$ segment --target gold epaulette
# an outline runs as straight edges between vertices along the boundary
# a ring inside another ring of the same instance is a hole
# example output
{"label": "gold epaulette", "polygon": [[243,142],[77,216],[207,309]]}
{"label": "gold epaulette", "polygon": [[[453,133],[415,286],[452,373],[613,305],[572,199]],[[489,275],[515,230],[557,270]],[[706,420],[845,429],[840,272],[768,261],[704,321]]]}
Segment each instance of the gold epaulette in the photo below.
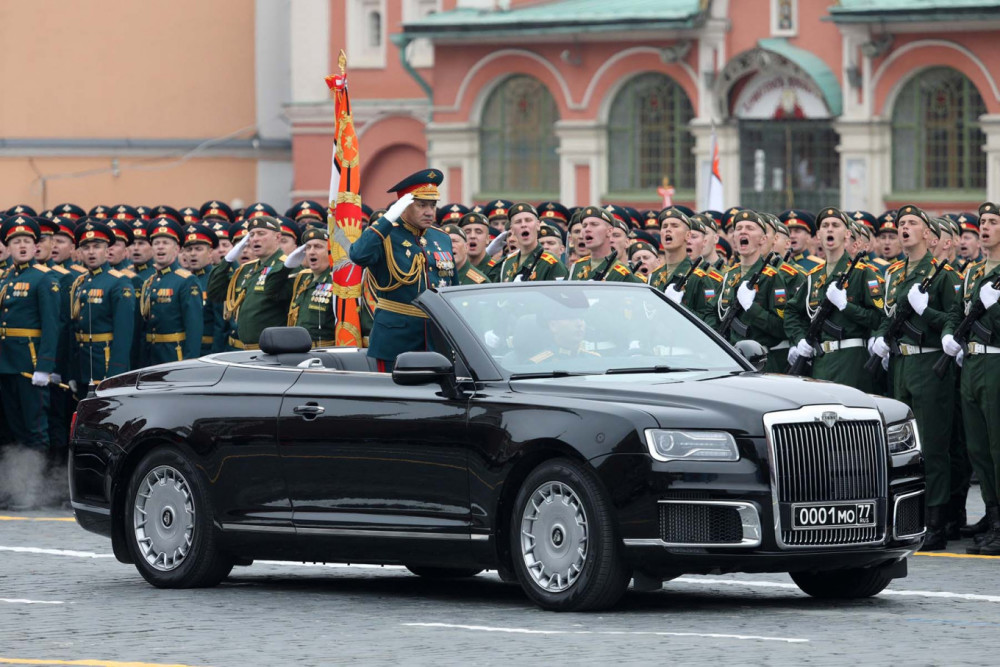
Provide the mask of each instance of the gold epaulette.
{"label": "gold epaulette", "polygon": [[591,258],[591,254],[586,256],[582,257],[574,262],[574,264],[579,264],[585,262],[589,262]]}
{"label": "gold epaulette", "polygon": [[485,283],[488,279],[482,273],[473,267],[470,268],[466,275],[470,278],[469,279],[478,284]]}
{"label": "gold epaulette", "polygon": [[126,277],[130,278],[134,278],[137,274],[129,269],[122,269],[121,268],[120,273]]}
{"label": "gold epaulette", "polygon": [[282,254],[278,259],[278,261],[284,262],[287,258],[287,256],[286,254]]}
{"label": "gold epaulette", "polygon": [[798,270],[792,266],[786,263],[781,263],[780,269],[784,271],[789,274],[794,276],[799,274]]}
{"label": "gold epaulette", "polygon": [[125,277],[125,275],[120,271],[116,269],[109,269],[108,273],[114,277],[118,278]]}
{"label": "gold epaulette", "polygon": [[628,276],[632,273],[624,266],[617,262],[611,267],[620,274],[624,276]]}
{"label": "gold epaulette", "polygon": [[50,267],[48,267],[42,264],[38,264],[36,263],[33,267],[44,273],[47,273],[51,271]]}
{"label": "gold epaulette", "polygon": [[772,267],[773,266],[767,266],[763,267],[762,274],[766,276],[771,277],[777,275],[777,270]]}
{"label": "gold epaulette", "polygon": [[900,260],[889,266],[888,272],[893,273],[901,269],[905,264],[905,260]]}
{"label": "gold epaulette", "polygon": [[81,273],[86,273],[87,269],[83,266],[79,264],[71,264],[70,269]]}
{"label": "gold epaulette", "polygon": [[553,265],[557,263],[558,259],[552,255],[544,251],[540,256],[540,260],[541,260]]}
{"label": "gold epaulette", "polygon": [[820,263],[813,267],[813,268],[806,272],[807,275],[811,275],[825,268],[826,263],[824,260],[820,260]]}
{"label": "gold epaulette", "polygon": [[694,269],[694,275],[700,277],[704,277],[707,275],[706,272],[699,268]]}
{"label": "gold epaulette", "polygon": [[529,360],[532,363],[540,363],[554,356],[554,352],[547,350],[530,357]]}
{"label": "gold epaulette", "polygon": [[720,283],[722,282],[724,278],[723,275],[713,268],[708,271],[706,275],[716,281]]}
{"label": "gold epaulette", "polygon": [[71,274],[69,270],[57,264],[50,267],[50,268],[63,275]]}
{"label": "gold epaulette", "polygon": [[193,276],[191,272],[183,268],[178,268],[175,272],[177,275],[183,278],[187,278]]}
{"label": "gold epaulette", "polygon": [[496,261],[492,259],[489,259],[487,265],[487,266],[492,267],[496,266]]}

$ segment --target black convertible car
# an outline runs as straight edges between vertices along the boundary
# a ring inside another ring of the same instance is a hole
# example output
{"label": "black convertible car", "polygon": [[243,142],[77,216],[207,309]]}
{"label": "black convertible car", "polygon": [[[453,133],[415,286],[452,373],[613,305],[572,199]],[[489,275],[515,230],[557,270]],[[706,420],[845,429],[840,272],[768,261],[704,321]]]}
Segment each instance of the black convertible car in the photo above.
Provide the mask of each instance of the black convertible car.
{"label": "black convertible car", "polygon": [[230,352],[138,370],[106,380],[78,407],[72,439],[70,476],[73,507],[80,526],[111,538],[115,555],[158,588],[212,586],[252,559],[399,564],[422,576],[460,577],[495,568],[543,608],[561,610],[603,609],[618,601],[630,582],[644,590],[685,573],[786,572],[812,596],[849,598],[875,595],[906,572],[906,557],[920,546],[923,534],[923,465],[915,422],[904,404],[824,381],[760,374],[753,364],[764,349],[742,342],[739,351],[649,286],[585,282],[555,282],[447,288],[423,293],[416,303],[427,314],[428,351],[401,354],[392,374],[378,373],[363,349],[314,349],[302,328],[266,329],[259,351]]}

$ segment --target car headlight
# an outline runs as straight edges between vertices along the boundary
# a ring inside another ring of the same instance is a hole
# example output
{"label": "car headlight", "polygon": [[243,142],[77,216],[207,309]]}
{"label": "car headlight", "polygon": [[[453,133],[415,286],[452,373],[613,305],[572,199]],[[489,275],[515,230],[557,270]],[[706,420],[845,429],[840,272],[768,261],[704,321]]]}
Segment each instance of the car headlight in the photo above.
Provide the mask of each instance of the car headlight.
{"label": "car headlight", "polygon": [[913,418],[907,421],[895,424],[889,425],[887,429],[888,447],[891,454],[901,453],[912,450],[920,450],[921,446],[917,425]]}
{"label": "car headlight", "polygon": [[728,432],[712,431],[688,431],[653,429],[647,429],[645,432],[648,449],[651,456],[658,461],[688,460],[695,461],[736,461],[740,458],[735,439]]}

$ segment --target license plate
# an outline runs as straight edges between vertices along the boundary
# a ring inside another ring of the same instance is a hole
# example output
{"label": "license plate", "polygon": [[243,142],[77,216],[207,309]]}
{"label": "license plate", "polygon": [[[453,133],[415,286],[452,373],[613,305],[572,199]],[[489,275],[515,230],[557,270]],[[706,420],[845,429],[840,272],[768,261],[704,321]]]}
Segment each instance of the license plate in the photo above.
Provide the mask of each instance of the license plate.
{"label": "license plate", "polygon": [[870,502],[856,503],[792,505],[792,529],[830,528],[875,526],[875,502]]}

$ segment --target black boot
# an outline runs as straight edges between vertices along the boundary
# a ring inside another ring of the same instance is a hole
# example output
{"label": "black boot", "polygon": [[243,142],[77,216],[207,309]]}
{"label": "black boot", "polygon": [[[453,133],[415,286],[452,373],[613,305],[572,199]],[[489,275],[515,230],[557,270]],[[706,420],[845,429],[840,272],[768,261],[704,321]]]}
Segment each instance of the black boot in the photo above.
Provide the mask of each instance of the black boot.
{"label": "black boot", "polygon": [[967,549],[967,553],[975,553],[983,555],[996,556],[1000,555],[1000,506],[987,506],[986,511],[990,524],[990,528],[985,534],[988,539],[984,540],[980,545],[971,547]]}
{"label": "black boot", "polygon": [[963,537],[974,537],[979,536],[986,532],[989,528],[987,516],[985,514],[981,519],[974,524],[964,526],[959,529],[960,535]]}
{"label": "black boot", "polygon": [[950,500],[948,510],[948,516],[945,528],[946,536],[948,540],[961,540],[961,529],[966,525],[967,517],[965,506],[966,504],[966,495],[953,495]]}
{"label": "black boot", "polygon": [[947,545],[947,537],[945,531],[945,524],[947,512],[947,505],[927,507],[926,531],[923,544],[921,551],[933,551],[944,550]]}

